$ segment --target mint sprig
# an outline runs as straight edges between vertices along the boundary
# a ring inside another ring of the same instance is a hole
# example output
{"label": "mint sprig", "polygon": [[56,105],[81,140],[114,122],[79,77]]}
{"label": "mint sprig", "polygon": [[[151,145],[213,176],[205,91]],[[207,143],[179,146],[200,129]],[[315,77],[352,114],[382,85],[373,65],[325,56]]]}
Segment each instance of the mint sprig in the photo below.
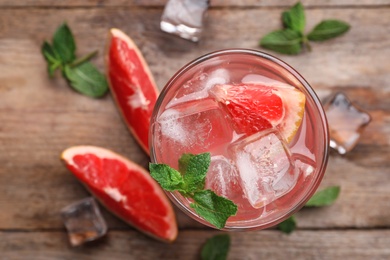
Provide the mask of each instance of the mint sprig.
{"label": "mint sprig", "polygon": [[277,226],[278,229],[284,233],[289,234],[293,232],[296,228],[296,220],[295,216],[290,216],[289,218],[282,222]]}
{"label": "mint sprig", "polygon": [[319,207],[332,205],[338,197],[340,192],[340,187],[338,186],[332,186],[317,192],[313,195],[305,205],[305,207]]}
{"label": "mint sprig", "polygon": [[185,197],[192,198],[194,202],[190,204],[197,214],[214,226],[219,229],[223,229],[229,216],[234,216],[237,212],[237,206],[232,201],[220,196],[219,196],[210,190],[204,190],[206,174],[210,164],[210,153],[203,153],[198,155],[190,154],[183,154],[179,160],[179,171],[176,170],[165,164],[156,164],[150,163],[149,168],[152,177],[160,184],[162,188],[168,191],[178,191]]}
{"label": "mint sprig", "polygon": [[[332,186],[324,189],[315,193],[309,200],[305,205],[304,207],[318,207],[329,206],[333,204],[338,197],[340,192],[340,187],[338,186]],[[296,220],[294,216],[291,216],[291,217],[280,223],[277,227],[278,229],[287,234],[290,234],[296,227]]]}
{"label": "mint sprig", "polygon": [[309,51],[311,48],[309,41],[323,41],[337,37],[343,34],[349,30],[351,26],[347,23],[339,20],[324,20],[317,24],[311,32],[306,35],[305,34],[306,19],[303,5],[299,2],[282,13],[282,20],[284,29],[271,32],[264,36],[260,41],[260,46],[280,53],[293,55],[294,54],[299,54],[302,50],[304,45]]}
{"label": "mint sprig", "polygon": [[219,234],[221,235],[216,235],[208,239],[207,240],[205,244],[203,246],[201,252],[201,259],[204,260],[223,260],[227,259],[227,257],[230,247],[230,236],[227,234]]}
{"label": "mint sprig", "polygon": [[52,45],[46,41],[42,44],[41,50],[44,57],[47,62],[49,76],[53,77],[56,70],[58,69],[62,70],[62,74],[69,83],[71,87],[80,93],[95,98],[103,96],[108,90],[108,85],[105,77],[92,63],[88,62],[97,52],[93,52],[78,59],[76,59],[76,45],[73,34],[67,24],[65,23],[59,26],[53,36]]}

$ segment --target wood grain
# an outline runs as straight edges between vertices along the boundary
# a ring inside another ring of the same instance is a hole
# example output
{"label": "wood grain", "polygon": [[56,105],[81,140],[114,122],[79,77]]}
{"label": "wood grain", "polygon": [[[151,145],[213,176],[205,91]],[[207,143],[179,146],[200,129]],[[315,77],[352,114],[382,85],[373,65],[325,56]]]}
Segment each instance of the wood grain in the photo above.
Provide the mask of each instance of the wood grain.
{"label": "wood grain", "polygon": [[[0,0],[0,6],[9,7],[63,7],[67,8],[72,7],[92,7],[123,6],[146,7],[163,7],[168,0],[91,0],[87,1],[67,0],[60,1],[52,0],[26,0],[22,1],[6,0]],[[210,0],[210,7],[241,7],[245,8],[250,7],[288,7],[293,5],[298,1],[292,0],[285,0],[287,1],[279,0],[243,0],[239,1],[231,0]],[[341,6],[353,7],[356,6],[367,6],[371,7],[380,6],[386,6],[390,5],[389,0],[361,0],[357,1],[349,0],[340,0],[342,1],[332,0],[325,1],[317,0],[303,0],[302,3],[307,7],[318,7]]]}
{"label": "wood grain", "polygon": [[[96,260],[103,259],[135,259],[139,260],[148,259],[199,259],[200,251],[206,239],[219,233],[212,231],[182,231],[175,242],[169,245],[154,241],[137,232],[131,231],[124,232],[120,231],[109,231],[108,235],[100,241],[77,248],[70,248],[65,232],[0,232],[0,248],[2,259],[31,259],[32,253],[35,260],[58,259],[78,259],[83,260],[92,259]],[[290,235],[285,235],[278,231],[269,231],[238,233],[231,233],[231,248],[228,256],[228,260],[287,259],[330,259],[334,260],[341,259],[369,259],[384,260],[390,258],[390,250],[388,246],[390,239],[390,230],[363,231],[355,230],[346,231],[341,229],[340,231],[298,231]]]}

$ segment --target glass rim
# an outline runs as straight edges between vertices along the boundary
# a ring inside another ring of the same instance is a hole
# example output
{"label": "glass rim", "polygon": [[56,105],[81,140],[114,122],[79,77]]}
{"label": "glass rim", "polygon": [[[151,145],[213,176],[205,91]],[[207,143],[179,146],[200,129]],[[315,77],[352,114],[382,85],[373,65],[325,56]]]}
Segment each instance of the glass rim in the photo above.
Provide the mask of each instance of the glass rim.
{"label": "glass rim", "polygon": [[[230,48],[215,51],[205,54],[191,61],[179,69],[168,81],[160,93],[155,105],[152,115],[150,123],[149,141],[150,157],[152,163],[157,163],[156,155],[153,143],[152,133],[153,129],[152,125],[156,120],[159,110],[165,97],[169,90],[181,76],[194,67],[212,58],[224,55],[239,54],[243,54],[260,57],[270,61],[285,69],[288,73],[298,80],[309,94],[314,103],[318,115],[321,120],[324,136],[322,146],[325,148],[321,159],[321,164],[318,168],[318,173],[312,181],[311,186],[304,195],[302,199],[297,203],[281,217],[274,219],[265,223],[242,226],[227,226],[220,230],[229,231],[240,231],[264,229],[274,226],[291,216],[302,208],[315,192],[320,184],[326,170],[330,150],[329,145],[330,139],[328,129],[328,125],[324,109],[320,100],[315,92],[308,82],[292,67],[282,60],[271,55],[257,50],[241,48]],[[181,210],[187,215],[199,222],[214,229],[215,227],[196,214],[185,205],[171,192],[164,191],[165,193],[170,200]],[[245,223],[245,220],[240,223]]]}

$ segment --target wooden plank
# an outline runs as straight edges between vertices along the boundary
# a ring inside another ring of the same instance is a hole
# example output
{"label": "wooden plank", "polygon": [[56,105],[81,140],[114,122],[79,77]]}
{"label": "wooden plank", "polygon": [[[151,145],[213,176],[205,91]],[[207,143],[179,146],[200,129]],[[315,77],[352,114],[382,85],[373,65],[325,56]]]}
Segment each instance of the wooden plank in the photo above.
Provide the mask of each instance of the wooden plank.
{"label": "wooden plank", "polygon": [[[152,240],[135,231],[110,231],[106,237],[99,241],[77,248],[71,248],[68,244],[66,234],[62,232],[0,232],[0,248],[2,259],[30,259],[33,254],[35,260],[52,259],[78,259],[82,260],[91,259],[97,260],[102,259],[135,259],[139,260],[148,259],[199,259],[201,247],[207,239],[218,233],[214,231],[184,231],[180,232],[177,240],[172,244],[165,244]],[[237,233],[230,233],[231,239],[231,248],[228,256],[228,260],[243,259],[365,259],[374,259],[379,260],[390,259],[390,250],[388,246],[390,241],[390,230],[372,230],[368,231],[350,230],[341,230],[339,231],[297,231],[289,235],[285,235],[278,231],[268,231]]]}
{"label": "wooden plank", "polygon": [[[60,77],[48,79],[44,61],[38,50],[44,39],[48,39],[58,25],[66,19],[75,33],[78,45],[78,53],[84,54],[96,48],[101,52],[95,63],[103,70],[103,52],[107,30],[111,27],[119,27],[132,36],[143,52],[161,89],[172,74],[187,62],[204,53],[221,48],[238,47],[259,49],[257,43],[260,36],[280,26],[280,9],[229,10],[225,9],[210,11],[204,39],[197,45],[161,32],[158,25],[162,9],[137,10],[118,8],[98,9],[29,9],[0,9],[0,12],[0,188],[0,229],[50,229],[63,227],[58,214],[63,206],[88,195],[83,188],[63,166],[58,157],[62,150],[73,145],[88,144],[106,147],[123,154],[143,166],[147,166],[148,159],[129,134],[119,116],[109,95],[97,101],[74,93]],[[339,156],[332,153],[323,186],[336,184],[342,186],[341,198],[333,207],[303,211],[298,214],[299,226],[305,228],[390,227],[390,218],[387,210],[390,188],[389,145],[390,109],[389,105],[390,73],[390,40],[388,36],[389,8],[367,9],[310,10],[308,14],[309,28],[325,17],[348,19],[354,28],[343,37],[327,42],[313,45],[313,52],[295,56],[276,55],[285,60],[302,73],[322,97],[339,90],[344,91],[372,114],[374,120],[364,133],[363,138],[355,150],[346,156]],[[178,217],[181,228],[197,228],[201,227],[179,212]],[[127,227],[121,222],[105,211],[110,227],[121,228]],[[259,22],[260,18],[268,23]]]}
{"label": "wooden plank", "polygon": [[[94,7],[121,6],[160,7],[164,6],[168,0],[92,0],[88,1],[66,0],[62,1],[50,0],[25,0],[21,1],[7,0],[0,0],[0,6],[9,7],[63,7],[67,8],[72,7]],[[279,0],[275,1],[271,0],[244,0],[240,1],[230,0],[214,0],[210,1],[210,7],[288,7],[293,5],[298,1],[292,0],[286,0],[288,1]],[[310,7],[349,6],[347,7],[359,6],[385,6],[390,5],[389,0],[362,0],[358,1],[348,0],[343,0],[339,1],[335,0],[324,1],[318,0],[303,0],[302,2],[305,6]]]}

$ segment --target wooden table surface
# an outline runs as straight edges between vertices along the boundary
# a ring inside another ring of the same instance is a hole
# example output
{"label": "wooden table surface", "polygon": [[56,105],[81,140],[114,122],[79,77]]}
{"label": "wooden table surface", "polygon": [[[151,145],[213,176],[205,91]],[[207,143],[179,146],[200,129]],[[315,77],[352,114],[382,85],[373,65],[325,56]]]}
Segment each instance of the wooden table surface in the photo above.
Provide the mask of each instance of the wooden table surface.
{"label": "wooden table surface", "polygon": [[[196,44],[160,32],[159,22],[166,0],[91,0],[87,1],[69,0],[64,1],[46,0],[0,0],[0,259],[198,259],[200,248],[206,239],[221,232],[199,225],[176,209],[180,230],[177,240],[171,245],[158,242],[136,231],[103,209],[103,214],[109,225],[109,232],[103,240],[77,248],[70,247],[65,229],[59,215],[62,207],[90,195],[58,159],[61,151],[70,146],[85,144],[100,146],[111,149],[146,167],[149,160],[131,136],[120,117],[110,94],[101,99],[93,99],[74,93],[58,73],[54,79],[49,79],[40,47],[44,39],[50,39],[55,30],[62,22],[67,21],[76,38],[79,56],[97,48],[99,55],[93,61],[104,70],[103,55],[107,33],[110,27],[118,27],[132,37],[143,53],[156,79],[158,85],[161,89],[173,73],[186,63],[202,54],[219,49],[233,47],[261,49],[258,45],[260,37],[281,26],[280,13],[296,1],[211,0],[203,41]],[[290,64],[303,75],[322,99],[336,91],[344,91],[352,101],[370,113],[373,119],[354,150],[343,157],[332,151],[325,177],[321,186],[341,185],[341,195],[334,205],[318,209],[302,210],[297,215],[298,229],[288,236],[275,229],[242,233],[231,233],[232,245],[228,259],[390,259],[390,0],[331,0],[327,1],[310,0],[302,2],[306,6],[307,31],[322,19],[333,18],[345,20],[353,26],[345,36],[322,43],[312,43],[313,51],[296,56],[288,56],[269,52]]]}

